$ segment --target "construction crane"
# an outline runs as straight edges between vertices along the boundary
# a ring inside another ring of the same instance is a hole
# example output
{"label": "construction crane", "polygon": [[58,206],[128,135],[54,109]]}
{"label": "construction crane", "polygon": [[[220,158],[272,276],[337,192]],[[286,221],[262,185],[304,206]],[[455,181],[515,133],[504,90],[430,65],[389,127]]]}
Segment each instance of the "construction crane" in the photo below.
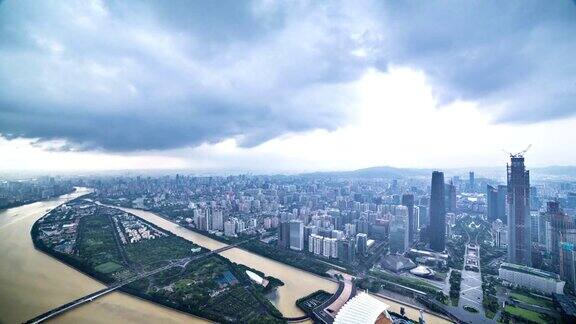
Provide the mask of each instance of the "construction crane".
{"label": "construction crane", "polygon": [[519,158],[523,157],[526,152],[532,147],[532,144],[529,144],[527,148],[517,153],[512,153],[505,150],[502,150],[506,153],[512,158]]}

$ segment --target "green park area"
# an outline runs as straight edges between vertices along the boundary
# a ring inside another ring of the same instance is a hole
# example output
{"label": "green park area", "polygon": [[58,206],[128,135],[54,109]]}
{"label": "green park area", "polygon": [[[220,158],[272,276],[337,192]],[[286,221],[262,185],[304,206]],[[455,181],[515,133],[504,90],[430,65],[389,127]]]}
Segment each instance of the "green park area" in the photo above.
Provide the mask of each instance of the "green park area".
{"label": "green park area", "polygon": [[553,301],[549,300],[532,295],[530,295],[522,293],[513,292],[509,294],[512,299],[528,304],[533,305],[534,305],[550,309],[554,308],[553,307]]}
{"label": "green park area", "polygon": [[544,315],[537,312],[509,305],[504,308],[504,312],[518,322],[539,323],[545,324],[550,323],[549,319]]}
{"label": "green park area", "polygon": [[378,278],[398,284],[404,286],[424,292],[431,292],[433,293],[441,290],[440,288],[423,280],[418,279],[409,277],[393,275],[380,270],[376,270],[372,269],[374,270],[370,270],[370,274]]}
{"label": "green park area", "polygon": [[101,272],[107,274],[116,272],[124,267],[114,262],[109,261],[109,262],[104,263],[97,266],[94,268],[99,272]]}

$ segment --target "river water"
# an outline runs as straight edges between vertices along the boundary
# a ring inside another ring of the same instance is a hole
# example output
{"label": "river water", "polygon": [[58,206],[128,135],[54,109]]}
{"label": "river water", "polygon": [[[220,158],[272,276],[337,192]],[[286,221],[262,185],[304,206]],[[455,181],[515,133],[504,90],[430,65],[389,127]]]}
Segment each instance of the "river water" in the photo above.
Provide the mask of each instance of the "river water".
{"label": "river water", "polygon": [[[102,284],[34,248],[30,235],[32,224],[49,210],[67,201],[89,192],[82,188],[75,192],[53,200],[38,202],[23,206],[0,211],[0,323],[21,323],[53,308],[103,288]],[[57,317],[54,321],[61,323],[178,323],[187,322],[206,323],[207,321],[142,300],[120,292],[115,292]]]}
{"label": "river water", "polygon": [[[0,323],[19,323],[67,302],[103,288],[102,284],[54,259],[34,249],[30,236],[30,230],[34,222],[41,217],[49,210],[69,200],[89,192],[87,188],[80,188],[77,192],[55,199],[31,204],[10,209],[0,212]],[[205,322],[204,320],[121,293],[115,292],[56,318],[56,322],[69,323],[158,323]],[[331,292],[336,291],[336,283],[292,267],[254,254],[235,247],[221,254],[236,263],[241,263],[282,280],[286,284],[279,288],[272,298],[274,303],[285,316],[297,316],[303,314],[294,304],[295,300],[312,292],[321,289]],[[168,221],[153,213],[140,210],[122,208],[164,229],[209,249],[215,249],[226,245]],[[428,323],[445,323],[443,319],[427,314],[425,318]],[[415,309],[406,307],[407,316],[417,320],[419,312]],[[401,305],[391,300],[385,300],[393,310],[399,312]]]}

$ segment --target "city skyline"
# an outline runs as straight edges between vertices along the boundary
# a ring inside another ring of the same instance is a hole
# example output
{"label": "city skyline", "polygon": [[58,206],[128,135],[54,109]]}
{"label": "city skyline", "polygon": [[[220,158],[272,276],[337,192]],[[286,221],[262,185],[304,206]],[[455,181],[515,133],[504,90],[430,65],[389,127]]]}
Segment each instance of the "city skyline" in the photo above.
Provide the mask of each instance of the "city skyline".
{"label": "city skyline", "polygon": [[0,323],[43,323],[51,320],[78,323],[223,323],[418,324],[576,323],[576,149],[576,0],[445,1],[315,0],[0,0]]}

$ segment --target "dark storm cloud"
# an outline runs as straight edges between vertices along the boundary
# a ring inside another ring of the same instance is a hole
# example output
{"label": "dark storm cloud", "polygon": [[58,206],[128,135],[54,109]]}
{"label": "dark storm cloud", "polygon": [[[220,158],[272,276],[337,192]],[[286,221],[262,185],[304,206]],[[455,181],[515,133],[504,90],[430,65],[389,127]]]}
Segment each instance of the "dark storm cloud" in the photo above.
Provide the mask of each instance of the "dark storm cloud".
{"label": "dark storm cloud", "polygon": [[390,50],[388,59],[395,63],[413,66],[426,72],[441,101],[449,101],[458,99],[479,101],[483,106],[499,106],[500,110],[493,113],[495,122],[517,123],[536,122],[572,116],[576,111],[576,60],[576,7],[573,1],[479,1],[401,2],[390,1],[384,9],[389,38],[387,45]]}
{"label": "dark storm cloud", "polygon": [[371,66],[384,71],[389,64],[408,65],[424,71],[442,103],[460,99],[478,101],[499,122],[537,122],[574,115],[576,108],[576,68],[575,7],[572,2],[392,2],[379,3],[361,2],[184,1],[8,1],[0,3],[0,132],[6,137],[37,138],[41,141],[63,139],[68,143],[64,148],[124,151],[177,148],[217,142],[235,137],[242,146],[253,146],[283,134],[320,128],[333,129],[345,124],[349,116],[349,88],[346,84],[357,79]]}

